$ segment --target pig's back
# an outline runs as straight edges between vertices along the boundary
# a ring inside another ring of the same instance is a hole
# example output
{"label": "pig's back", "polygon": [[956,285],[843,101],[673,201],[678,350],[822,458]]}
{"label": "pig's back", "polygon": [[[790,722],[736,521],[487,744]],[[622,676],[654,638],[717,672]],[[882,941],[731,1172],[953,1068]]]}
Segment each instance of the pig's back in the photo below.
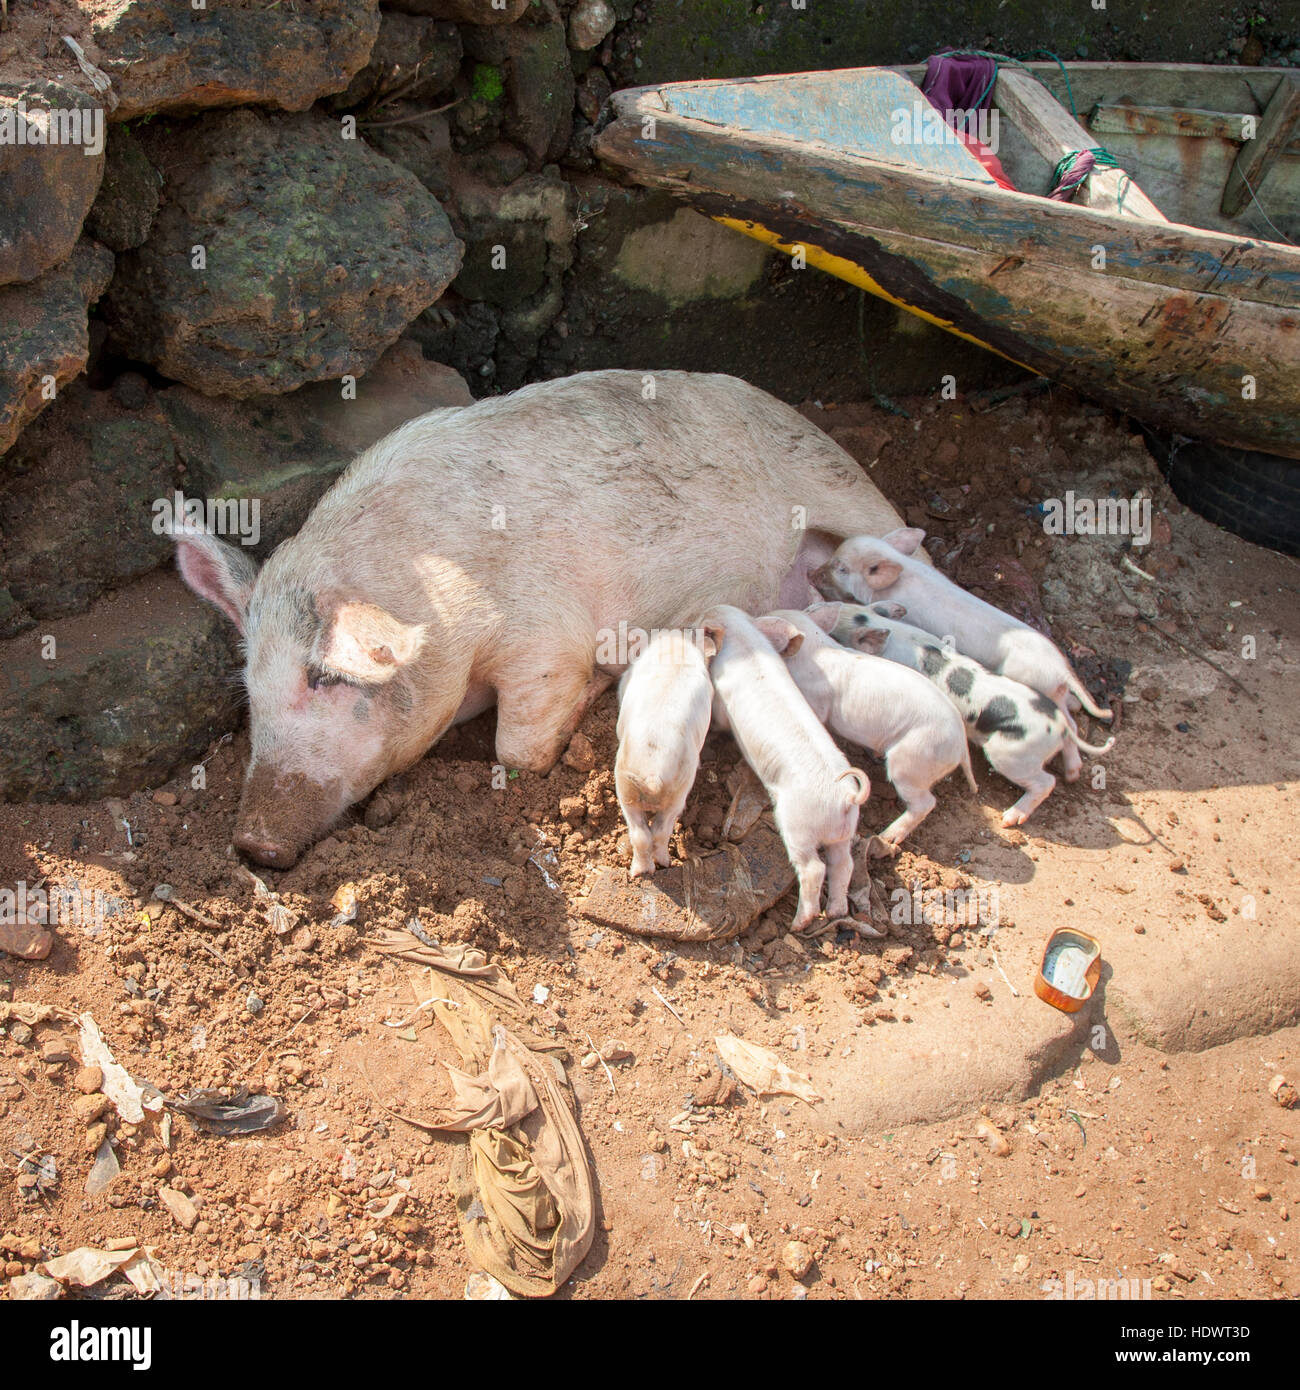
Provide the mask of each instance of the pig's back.
{"label": "pig's back", "polygon": [[[724,375],[610,370],[581,374],[411,420],[359,457],[318,505],[296,540],[313,546],[334,535],[364,546],[373,533],[400,565],[407,555],[424,557],[442,572],[463,572],[502,602],[518,602],[529,588],[578,593],[598,622],[628,619],[670,625],[690,623],[712,603],[729,602],[758,611],[774,602],[781,577],[794,559],[802,527],[879,533],[900,521],[850,456],[796,411],[744,382]],[[642,398],[647,382],[653,382],[654,399]]]}

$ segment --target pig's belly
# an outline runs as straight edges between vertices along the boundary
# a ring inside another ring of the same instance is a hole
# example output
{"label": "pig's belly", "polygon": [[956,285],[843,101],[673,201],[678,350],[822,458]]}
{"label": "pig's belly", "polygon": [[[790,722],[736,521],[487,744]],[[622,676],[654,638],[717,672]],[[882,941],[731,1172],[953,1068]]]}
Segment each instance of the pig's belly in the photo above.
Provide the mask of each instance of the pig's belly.
{"label": "pig's belly", "polygon": [[470,685],[462,702],[453,717],[452,724],[459,724],[468,721],[492,706],[496,700],[496,692],[491,685],[475,682]]}

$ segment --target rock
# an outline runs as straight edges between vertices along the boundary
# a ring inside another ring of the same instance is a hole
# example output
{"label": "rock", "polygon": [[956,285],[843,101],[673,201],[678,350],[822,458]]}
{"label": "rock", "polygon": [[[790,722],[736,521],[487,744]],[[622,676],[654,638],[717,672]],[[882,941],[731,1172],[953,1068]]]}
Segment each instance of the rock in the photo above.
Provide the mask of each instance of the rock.
{"label": "rock", "polygon": [[38,1272],[17,1275],[10,1279],[8,1286],[10,1298],[17,1301],[52,1301],[63,1297],[63,1287],[57,1280]]}
{"label": "rock", "polygon": [[[29,1045],[34,1039],[33,1030],[27,1025],[21,1022],[16,1022],[9,1025],[9,1038],[21,1046]],[[16,1094],[21,1094],[21,1088],[15,1085],[13,1089]]]}
{"label": "rock", "polygon": [[241,701],[230,683],[236,664],[229,623],[190,593],[173,573],[155,573],[118,590],[81,615],[49,623],[43,635],[53,639],[59,660],[44,660],[41,643],[24,635],[0,643],[0,799],[86,800],[164,781],[179,759],[200,754],[217,734],[235,725]]}
{"label": "rock", "polygon": [[[44,960],[49,956],[55,939],[53,933],[39,923],[23,921],[0,921],[0,951],[24,959]],[[18,1024],[11,1026],[10,1035],[17,1038],[19,1028],[25,1029],[27,1025]],[[28,1029],[28,1040],[32,1037]]]}
{"label": "rock", "polygon": [[523,23],[507,27],[467,28],[463,32],[466,55],[501,72],[506,107],[501,124],[501,133],[514,140],[528,152],[533,169],[561,157],[570,141],[575,88],[563,22],[557,17],[537,23]]}
{"label": "rock", "polygon": [[198,1219],[198,1211],[192,1201],[184,1193],[168,1187],[159,1187],[158,1196],[175,1221],[187,1231],[192,1231]]}
{"label": "rock", "polygon": [[99,1093],[79,1095],[73,1102],[73,1113],[82,1125],[88,1126],[100,1119],[111,1103],[107,1097]]}
{"label": "rock", "polygon": [[80,1068],[73,1077],[72,1082],[75,1089],[85,1095],[89,1095],[99,1091],[103,1083],[103,1073],[99,1065],[88,1065]]}
{"label": "rock", "polygon": [[71,256],[104,174],[104,118],[96,102],[89,96],[55,81],[0,82],[0,285],[31,282]]}
{"label": "rock", "polygon": [[29,429],[9,455],[13,472],[0,483],[0,529],[9,539],[4,559],[5,582],[12,596],[33,619],[49,619],[83,611],[106,589],[141,576],[169,558],[173,547],[166,536],[153,534],[151,508],[155,499],[170,495],[178,478],[178,462],[167,420],[156,407],[147,412],[126,412],[108,392],[92,390],[79,380],[62,393],[55,406]]}
{"label": "rock", "polygon": [[84,238],[66,261],[27,284],[0,287],[0,455],[9,449],[25,426],[55,399],[58,391],[84,369],[89,351],[87,312],[109,283],[113,269],[112,254]]}
{"label": "rock", "polygon": [[95,61],[112,80],[120,101],[113,118],[122,122],[150,112],[190,113],[205,108],[255,103],[301,112],[322,96],[340,91],[366,63],[380,27],[376,0],[314,0],[311,5],[210,4],[200,8],[151,0],[115,0],[95,7],[91,33],[97,50]]}
{"label": "rock", "polygon": [[[381,154],[412,173],[434,197],[445,203],[452,202],[451,172],[452,156],[450,126],[447,115],[438,114],[411,123],[392,127],[367,128],[362,131],[368,143]],[[518,159],[520,173],[526,167],[526,156],[509,146]]]}
{"label": "rock", "polygon": [[[459,72],[463,49],[460,35],[454,24],[424,16],[386,10],[381,13],[379,31],[366,66],[355,75],[345,90],[330,98],[326,105],[341,112],[373,103],[401,88],[403,103],[427,103],[451,87]],[[393,107],[385,107],[378,119],[387,119],[403,114]]]}
{"label": "rock", "polygon": [[84,1150],[89,1153],[96,1153],[107,1137],[107,1124],[103,1121],[98,1121],[88,1127],[84,1136],[83,1145]]}
{"label": "rock", "polygon": [[43,1043],[40,1050],[41,1061],[48,1064],[62,1064],[71,1060],[72,1055],[69,1045],[65,1039],[59,1038],[48,1038]]}
{"label": "rock", "polygon": [[86,219],[86,232],[117,253],[139,247],[147,238],[159,205],[160,176],[134,136],[123,126],[113,126],[108,138],[106,160],[102,185]]}
{"label": "rock", "polygon": [[1269,1093],[1279,1106],[1288,1109],[1295,1108],[1299,1098],[1296,1089],[1282,1074],[1275,1074],[1269,1084]]}
{"label": "rock", "polygon": [[803,1280],[813,1268],[813,1256],[809,1247],[803,1241],[789,1241],[784,1248],[781,1257],[782,1266],[797,1280]]}
{"label": "rock", "polygon": [[993,1124],[986,1120],[979,1120],[975,1128],[975,1134],[990,1150],[996,1157],[1008,1157],[1012,1151],[1010,1143]]}
{"label": "rock", "polygon": [[607,0],[578,0],[578,3],[570,13],[568,23],[568,43],[571,48],[584,53],[594,48],[604,40],[612,30],[616,22],[616,15]]}
{"label": "rock", "polygon": [[[148,241],[123,255],[104,307],[106,317],[123,351],[204,394],[240,397],[289,391],[308,382],[365,373],[419,313],[438,298],[459,269],[462,250],[440,205],[411,173],[376,153],[364,141],[341,139],[337,122],[315,114],[269,116],[248,109],[203,118],[166,137],[142,132],[146,152],[164,175],[164,198]],[[206,265],[199,271],[190,264],[193,246],[205,247]],[[245,194],[250,185],[266,190],[255,200]]]}
{"label": "rock", "polygon": [[411,14],[475,25],[492,25],[511,24],[523,14],[532,0],[384,0],[385,7]]}
{"label": "rock", "polygon": [[576,99],[579,112],[589,122],[595,122],[605,102],[612,93],[612,84],[602,68],[593,66],[585,73],[577,84]]}
{"label": "rock", "polygon": [[572,737],[562,760],[565,766],[584,772],[592,770],[597,762],[594,748],[587,736],[578,731]]}

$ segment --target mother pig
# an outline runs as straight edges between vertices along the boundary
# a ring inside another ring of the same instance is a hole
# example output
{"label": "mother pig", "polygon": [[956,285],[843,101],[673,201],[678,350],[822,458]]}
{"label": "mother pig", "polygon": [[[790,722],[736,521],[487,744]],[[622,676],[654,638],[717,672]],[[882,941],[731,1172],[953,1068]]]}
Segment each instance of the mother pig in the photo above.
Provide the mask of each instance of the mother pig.
{"label": "mother pig", "polygon": [[285,868],[352,803],[424,753],[451,726],[497,703],[496,756],[508,767],[544,772],[555,763],[591,700],[618,674],[609,649],[619,628],[683,627],[716,603],[759,612],[813,601],[806,577],[847,535],[888,533],[902,521],[847,454],[794,410],[740,380],[720,375],[612,370],[586,373],[415,418],[361,454],[323,497],[296,536],[280,546],[259,571],[247,554],[200,531],[177,532],[178,566],[187,584],[231,618],[245,639],[252,749],[234,835],[235,846],[261,864]]}

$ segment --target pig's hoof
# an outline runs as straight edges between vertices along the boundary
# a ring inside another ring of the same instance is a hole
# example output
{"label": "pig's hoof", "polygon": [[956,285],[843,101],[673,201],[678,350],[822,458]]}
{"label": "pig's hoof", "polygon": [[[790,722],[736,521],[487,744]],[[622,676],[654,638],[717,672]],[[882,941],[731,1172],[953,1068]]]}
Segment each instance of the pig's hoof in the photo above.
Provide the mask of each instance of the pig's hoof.
{"label": "pig's hoof", "polygon": [[1014,809],[1008,809],[1004,814],[1002,820],[1002,824],[1004,828],[1015,828],[1024,824],[1029,819],[1027,815]]}
{"label": "pig's hoof", "polygon": [[1079,780],[1082,770],[1081,768],[1074,768],[1066,771],[1064,775],[1066,782],[1073,783]]}
{"label": "pig's hoof", "polygon": [[867,843],[867,852],[870,858],[884,858],[896,856],[900,847],[899,843],[887,840],[878,835],[872,835]]}
{"label": "pig's hoof", "polygon": [[655,868],[655,864],[651,863],[646,865],[633,865],[629,870],[629,880],[634,881],[643,877],[649,877],[653,875]]}

